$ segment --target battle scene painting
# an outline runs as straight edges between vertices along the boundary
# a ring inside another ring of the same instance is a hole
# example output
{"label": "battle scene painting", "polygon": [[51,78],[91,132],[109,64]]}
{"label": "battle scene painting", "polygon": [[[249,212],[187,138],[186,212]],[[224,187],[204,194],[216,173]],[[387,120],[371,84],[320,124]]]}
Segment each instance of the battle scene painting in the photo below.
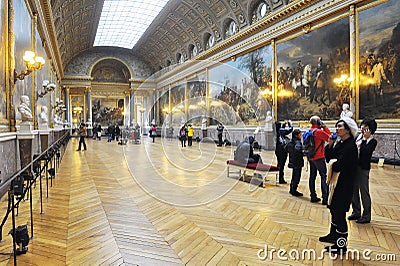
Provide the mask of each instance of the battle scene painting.
{"label": "battle scene painting", "polygon": [[124,109],[124,99],[106,98],[94,98],[93,96],[92,103],[92,110],[93,124],[99,124],[103,127],[106,127],[111,124],[116,125],[123,125],[123,121],[124,117],[123,113]]}
{"label": "battle scene painting", "polygon": [[172,88],[171,87],[170,93],[171,97],[170,99],[171,103],[172,115],[172,125],[182,125],[185,121],[186,120],[185,113],[185,90],[186,84],[184,83],[185,84],[180,84]]}
{"label": "battle scene painting", "polygon": [[359,13],[360,50],[359,54],[360,70],[360,91],[359,95],[360,99],[360,119],[367,117],[371,117],[381,119],[400,119],[400,62],[398,58],[400,50],[400,13],[400,1],[396,0],[391,0],[387,2]]}
{"label": "battle scene painting", "polygon": [[219,100],[226,104],[222,104],[223,108],[218,107],[217,101],[215,103],[216,107],[210,106],[210,110],[212,114],[231,125],[245,124],[246,125],[257,125],[264,122],[268,110],[271,111],[272,95],[272,88],[271,83],[272,79],[271,72],[271,67],[272,51],[271,44],[258,49],[238,57],[233,60],[210,69],[209,77],[210,87],[211,88],[210,95],[213,100]]}
{"label": "battle scene painting", "polygon": [[[341,111],[342,105],[346,103],[350,104],[351,96],[350,86],[344,82],[339,83],[335,83],[334,80],[343,77],[349,76],[349,62],[350,58],[349,49],[349,19],[345,18],[290,40],[277,45],[278,69],[278,81],[277,96],[278,120],[283,120],[287,119],[296,120],[307,120],[313,115],[318,114],[323,120],[333,120],[339,118]],[[355,108],[352,104],[350,108]]]}
{"label": "battle scene painting", "polygon": [[168,127],[170,126],[169,115],[170,110],[169,107],[169,90],[164,90],[161,94],[157,101],[158,101],[159,109],[159,114],[160,122],[164,124],[164,126]]}
{"label": "battle scene painting", "polygon": [[207,87],[205,74],[201,74],[187,81],[188,91],[188,119],[190,123],[197,126],[201,125],[202,118],[207,116],[207,101],[206,97],[207,93],[206,91]]}

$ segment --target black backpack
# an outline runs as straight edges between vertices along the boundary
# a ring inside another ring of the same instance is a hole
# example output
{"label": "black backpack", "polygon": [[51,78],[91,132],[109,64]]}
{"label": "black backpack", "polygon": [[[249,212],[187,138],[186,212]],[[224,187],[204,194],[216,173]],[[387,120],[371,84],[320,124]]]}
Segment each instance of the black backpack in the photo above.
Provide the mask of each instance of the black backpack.
{"label": "black backpack", "polygon": [[307,157],[308,158],[313,158],[315,155],[317,150],[322,144],[322,142],[320,146],[316,147],[315,146],[314,132],[318,129],[314,129],[314,130],[306,132],[303,133],[303,143],[305,154]]}

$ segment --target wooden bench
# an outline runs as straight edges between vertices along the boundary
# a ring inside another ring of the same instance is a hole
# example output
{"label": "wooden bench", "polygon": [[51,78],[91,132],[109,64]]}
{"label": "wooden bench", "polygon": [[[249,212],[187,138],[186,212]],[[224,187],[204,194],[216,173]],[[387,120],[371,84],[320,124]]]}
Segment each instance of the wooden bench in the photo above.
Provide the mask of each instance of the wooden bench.
{"label": "wooden bench", "polygon": [[[270,181],[266,179],[267,175],[272,172],[278,172],[279,168],[276,166],[265,164],[252,163],[248,164],[244,164],[239,162],[235,160],[227,160],[227,177],[231,177],[230,174],[233,173],[239,173],[239,180],[255,184],[256,182],[260,186],[264,187],[266,182]],[[278,183],[278,173],[274,173],[276,174],[276,183]],[[261,181],[257,176],[258,175],[262,177]],[[255,175],[256,174],[256,178],[257,179],[253,180]],[[251,177],[250,180],[246,177]]]}

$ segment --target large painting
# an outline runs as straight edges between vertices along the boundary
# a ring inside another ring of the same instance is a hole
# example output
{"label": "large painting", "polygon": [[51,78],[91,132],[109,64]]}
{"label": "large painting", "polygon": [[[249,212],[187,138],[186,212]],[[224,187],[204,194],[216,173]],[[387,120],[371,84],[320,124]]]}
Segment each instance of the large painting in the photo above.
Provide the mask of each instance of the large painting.
{"label": "large painting", "polygon": [[272,50],[271,45],[267,45],[256,50],[210,69],[209,76],[211,102],[210,107],[210,113],[218,120],[229,125],[237,125],[241,124],[250,125],[257,125],[264,122],[268,111],[272,111],[271,107],[272,99],[271,72]]}
{"label": "large painting", "polygon": [[318,114],[322,119],[333,120],[339,118],[343,103],[350,103],[351,94],[348,86],[337,85],[334,80],[344,75],[349,75],[349,62],[350,58],[349,49],[349,19],[345,18],[290,40],[277,45],[278,69],[278,86],[277,91],[278,103],[278,120],[290,119],[295,120],[308,120],[310,116]]}
{"label": "large painting", "polygon": [[207,111],[207,100],[206,98],[207,94],[206,90],[207,90],[206,74],[201,74],[189,80],[188,81],[188,118],[189,122],[196,126],[201,125],[201,121],[208,116]]}
{"label": "large painting", "polygon": [[400,1],[396,0],[391,0],[387,2],[359,13],[359,27],[360,36],[359,40],[360,83],[360,118],[371,117],[383,119],[392,119],[400,117],[400,62],[398,58],[400,50],[400,13]]}
{"label": "large painting", "polygon": [[185,90],[186,84],[184,83],[175,86],[171,88],[170,93],[171,97],[171,101],[170,106],[171,104],[172,118],[172,124],[173,126],[177,126],[181,125],[186,122],[185,111]]}
{"label": "large painting", "polygon": [[7,29],[7,24],[8,22],[6,21],[7,15],[6,11],[7,12],[8,12],[4,6],[4,1],[0,1],[0,41],[1,39],[0,46],[0,123],[3,122],[5,123],[6,117],[6,86],[5,88],[6,80],[6,64],[5,60],[7,52],[6,41],[7,36],[8,38]]}
{"label": "large painting", "polygon": [[169,90],[163,90],[165,91],[161,92],[161,95],[158,100],[159,108],[159,115],[161,124],[166,127],[170,127],[171,126],[170,123],[169,118],[170,120],[169,111],[170,113],[169,102]]}
{"label": "large painting", "polygon": [[111,124],[116,125],[123,125],[123,121],[124,117],[123,113],[124,109],[124,99],[110,98],[97,98],[93,97],[92,102],[92,110],[93,124],[99,124],[106,127]]}

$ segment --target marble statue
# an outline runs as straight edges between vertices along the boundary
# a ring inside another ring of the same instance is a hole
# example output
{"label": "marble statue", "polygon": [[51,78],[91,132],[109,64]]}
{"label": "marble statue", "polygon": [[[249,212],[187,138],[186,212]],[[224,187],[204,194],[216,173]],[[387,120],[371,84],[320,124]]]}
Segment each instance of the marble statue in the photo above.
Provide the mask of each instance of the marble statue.
{"label": "marble statue", "polygon": [[41,109],[41,113],[39,115],[40,120],[39,120],[41,125],[47,125],[48,123],[48,110],[46,106],[42,106]]}
{"label": "marble statue", "polygon": [[273,118],[271,112],[272,111],[267,111],[266,117],[265,120],[265,129],[263,130],[270,132],[274,131],[273,130]]}
{"label": "marble statue", "polygon": [[353,117],[353,113],[350,109],[349,111],[350,107],[349,104],[345,103],[344,103],[342,107],[342,111],[340,115],[340,118],[345,117],[351,118]]}
{"label": "marble statue", "polygon": [[30,102],[29,97],[25,95],[22,95],[20,98],[20,105],[18,106],[18,110],[20,113],[22,122],[31,122],[32,120],[32,113],[30,107],[29,108]]}

